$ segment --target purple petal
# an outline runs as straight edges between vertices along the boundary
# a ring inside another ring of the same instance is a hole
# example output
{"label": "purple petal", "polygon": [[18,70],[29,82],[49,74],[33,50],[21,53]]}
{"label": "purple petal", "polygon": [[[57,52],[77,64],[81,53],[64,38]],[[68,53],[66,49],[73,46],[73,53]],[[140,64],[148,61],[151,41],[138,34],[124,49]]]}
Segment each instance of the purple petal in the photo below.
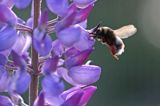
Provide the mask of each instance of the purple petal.
{"label": "purple petal", "polygon": [[77,6],[77,7],[81,8],[84,8],[91,4],[92,4],[97,0],[73,0],[74,2]]}
{"label": "purple petal", "polygon": [[85,21],[88,17],[93,8],[93,4],[92,4],[87,7],[83,9],[82,9],[76,14],[74,24],[75,24]]}
{"label": "purple petal", "polygon": [[7,62],[7,57],[5,55],[1,54],[0,55],[0,65],[4,66]]}
{"label": "purple petal", "polygon": [[64,29],[69,27],[69,26],[73,24],[76,14],[77,9],[75,5],[74,4],[70,6],[66,16],[54,26],[56,26],[56,30],[55,28],[56,32],[58,32]]}
{"label": "purple petal", "polygon": [[83,51],[79,53],[78,53],[73,56],[70,57],[66,59],[65,64],[66,67],[69,68],[73,67],[74,66],[82,65],[86,60],[89,56],[90,54],[93,50],[94,49],[88,49]]}
{"label": "purple petal", "polygon": [[51,11],[59,16],[64,16],[68,8],[68,0],[46,0],[47,5],[48,7]]}
{"label": "purple petal", "polygon": [[0,11],[1,9],[0,14],[0,24],[3,24],[7,23],[13,25],[15,25],[17,21],[16,16],[13,11],[6,6],[1,4],[0,5]]}
{"label": "purple petal", "polygon": [[10,8],[12,8],[14,4],[13,1],[14,0],[1,0],[0,3],[1,4],[5,5]]}
{"label": "purple petal", "polygon": [[34,106],[45,106],[45,104],[44,93],[42,91],[39,96],[37,98],[34,103]]}
{"label": "purple petal", "polygon": [[11,92],[17,92],[15,93],[21,94],[25,92],[28,88],[31,80],[31,78],[29,74],[30,73],[25,72],[27,71],[21,70],[16,70],[14,76],[13,74],[12,78],[10,82],[9,91],[9,92],[13,93]]}
{"label": "purple petal", "polygon": [[68,100],[64,102],[61,106],[80,106],[79,103],[81,98],[83,94],[83,93],[84,92],[80,91],[71,96]]}
{"label": "purple petal", "polygon": [[0,51],[2,51],[8,49],[12,47],[16,41],[17,37],[16,30],[11,27],[7,27],[5,28],[0,30],[0,43],[1,47],[0,45]]}
{"label": "purple petal", "polygon": [[42,13],[40,18],[39,25],[40,29],[42,29],[42,30],[46,28],[47,28],[48,16],[48,11],[46,10],[43,12]]}
{"label": "purple petal", "polygon": [[80,40],[74,44],[74,47],[81,51],[91,48],[93,48],[94,43],[95,45],[95,40],[90,37],[88,32],[84,29],[81,27],[81,31]]}
{"label": "purple petal", "polygon": [[2,92],[7,91],[9,80],[10,80],[8,72],[6,71],[4,67],[0,65],[0,92]]}
{"label": "purple petal", "polygon": [[52,48],[52,40],[50,36],[45,34],[47,33],[46,32],[42,32],[38,29],[40,28],[38,28],[34,30],[33,37],[33,45],[35,49],[41,56],[45,56],[49,54]]}
{"label": "purple petal", "polygon": [[80,36],[81,32],[81,28],[77,25],[73,25],[75,26],[70,26],[70,27],[63,30],[57,33],[57,35],[60,41],[66,46],[72,46],[74,43],[79,41]]}
{"label": "purple petal", "polygon": [[52,47],[54,48],[52,48],[54,52],[57,56],[62,56],[62,55],[64,52],[64,48],[62,44],[59,40],[56,40],[52,42]]}
{"label": "purple petal", "polygon": [[98,80],[99,80],[101,72],[101,68],[97,66],[91,65],[82,65],[84,66],[79,66],[71,68],[69,71],[69,73],[68,73],[71,78],[76,82],[83,85],[88,85],[94,83]]}
{"label": "purple petal", "polygon": [[24,59],[21,57],[23,56],[21,56],[14,51],[12,51],[11,54],[13,60],[15,65],[19,66],[20,68],[25,69],[26,67],[26,63]]}
{"label": "purple petal", "polygon": [[81,52],[77,49],[73,47],[71,48],[69,48],[65,53],[65,57],[67,57],[67,58],[71,56],[75,56],[73,55],[77,54]]}
{"label": "purple petal", "polygon": [[17,8],[21,9],[25,8],[29,5],[32,0],[14,0],[14,3]]}
{"label": "purple petal", "polygon": [[59,77],[56,76],[46,75],[42,81],[42,88],[45,94],[45,97],[48,102],[52,104],[53,102],[53,104],[57,104],[61,103],[61,98],[60,100],[59,95],[63,92],[64,88],[64,84],[63,83],[59,78]]}
{"label": "purple petal", "polygon": [[55,56],[55,57],[47,59],[44,63],[42,67],[42,71],[46,74],[50,74],[55,71],[56,71],[58,63],[59,58],[57,57],[59,56]]}
{"label": "purple petal", "polygon": [[83,89],[83,91],[84,93],[81,99],[80,106],[86,106],[88,102],[91,98],[92,96],[95,92],[97,88],[98,87],[92,86],[90,86]]}
{"label": "purple petal", "polygon": [[26,53],[29,48],[31,44],[31,37],[27,35],[24,36],[20,34],[18,37],[18,38],[14,45],[12,49],[18,54],[21,56]]}
{"label": "purple petal", "polygon": [[63,92],[60,96],[65,100],[67,100],[68,96],[70,96],[70,94],[76,91],[82,90],[79,88],[81,87],[73,87]]}
{"label": "purple petal", "polygon": [[0,96],[0,106],[14,106],[11,101],[7,96]]}

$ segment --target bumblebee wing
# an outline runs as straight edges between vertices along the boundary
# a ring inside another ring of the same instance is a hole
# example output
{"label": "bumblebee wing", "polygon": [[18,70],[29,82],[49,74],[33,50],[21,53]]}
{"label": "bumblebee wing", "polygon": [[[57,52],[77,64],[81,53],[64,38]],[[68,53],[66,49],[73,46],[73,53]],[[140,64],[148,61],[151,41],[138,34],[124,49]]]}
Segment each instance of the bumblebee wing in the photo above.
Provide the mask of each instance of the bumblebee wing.
{"label": "bumblebee wing", "polygon": [[118,36],[123,39],[127,38],[133,35],[137,32],[137,29],[133,26],[135,25],[127,25],[125,26],[124,26],[118,29],[114,30],[115,35]]}

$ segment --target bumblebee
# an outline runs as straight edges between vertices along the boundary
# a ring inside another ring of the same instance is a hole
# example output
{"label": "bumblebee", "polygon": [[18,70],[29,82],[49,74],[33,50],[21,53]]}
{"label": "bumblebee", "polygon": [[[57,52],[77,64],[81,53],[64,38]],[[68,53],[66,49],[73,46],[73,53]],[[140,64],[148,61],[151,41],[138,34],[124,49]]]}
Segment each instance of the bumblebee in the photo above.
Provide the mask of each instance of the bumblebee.
{"label": "bumblebee", "polygon": [[115,30],[112,29],[108,27],[102,26],[104,27],[100,27],[100,24],[99,24],[94,28],[92,29],[90,34],[91,36],[92,37],[99,40],[100,42],[101,40],[101,43],[105,45],[109,48],[112,55],[115,59],[118,59],[118,56],[122,54],[124,51],[125,46],[122,40],[123,39],[127,38],[133,35],[137,32],[137,29],[132,25],[127,25]]}

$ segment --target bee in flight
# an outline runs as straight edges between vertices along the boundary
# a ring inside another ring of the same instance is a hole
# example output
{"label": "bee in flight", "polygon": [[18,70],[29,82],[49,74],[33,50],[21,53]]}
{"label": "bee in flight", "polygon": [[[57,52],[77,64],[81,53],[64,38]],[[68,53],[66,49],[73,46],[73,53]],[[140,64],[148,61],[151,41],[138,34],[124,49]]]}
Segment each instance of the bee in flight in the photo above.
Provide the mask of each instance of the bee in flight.
{"label": "bee in flight", "polygon": [[91,36],[94,38],[95,38],[102,42],[102,44],[104,44],[109,48],[111,53],[114,58],[118,60],[118,56],[122,54],[124,51],[125,46],[122,40],[123,39],[127,38],[133,35],[137,32],[137,29],[132,25],[127,25],[115,30],[112,29],[108,27],[100,27],[100,25],[99,23],[96,27],[91,30],[90,35]]}

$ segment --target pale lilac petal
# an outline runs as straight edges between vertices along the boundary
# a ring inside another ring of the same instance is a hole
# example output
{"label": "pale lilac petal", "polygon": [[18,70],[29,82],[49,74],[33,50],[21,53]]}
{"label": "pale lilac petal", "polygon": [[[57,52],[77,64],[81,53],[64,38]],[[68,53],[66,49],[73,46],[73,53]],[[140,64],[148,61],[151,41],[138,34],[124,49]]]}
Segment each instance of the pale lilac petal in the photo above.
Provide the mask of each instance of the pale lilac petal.
{"label": "pale lilac petal", "polygon": [[62,56],[62,55],[64,52],[64,47],[60,41],[58,40],[56,40],[52,42],[52,48],[54,53],[58,56]]}
{"label": "pale lilac petal", "polygon": [[76,14],[74,24],[75,24],[85,21],[88,17],[93,8],[93,4],[92,4],[87,7],[83,9],[82,9]]}
{"label": "pale lilac petal", "polygon": [[79,41],[80,36],[81,32],[81,28],[77,25],[73,25],[75,26],[70,26],[70,27],[63,30],[57,33],[58,38],[65,46],[69,46],[68,47],[73,45],[74,43]]}
{"label": "pale lilac petal", "polygon": [[14,0],[1,0],[0,3],[1,4],[5,5],[10,8],[12,8],[14,4],[13,1]]}
{"label": "pale lilac petal", "polygon": [[81,66],[77,66],[70,69],[68,74],[69,74],[70,77],[76,82],[80,84],[87,85],[94,83],[98,80],[99,80],[101,72],[101,68],[97,66],[91,65],[85,65]]}
{"label": "pale lilac petal", "polygon": [[81,91],[78,92],[73,95],[62,104],[61,106],[81,106],[79,105],[82,95],[83,97],[83,92]]}
{"label": "pale lilac petal", "polygon": [[21,56],[26,53],[29,48],[31,45],[31,37],[27,35],[24,35],[24,36],[20,34],[17,39],[17,40],[12,48],[15,52]]}
{"label": "pale lilac petal", "polygon": [[68,74],[68,70],[62,67],[61,67],[57,69],[58,75],[60,75],[65,81],[74,86],[83,87],[87,85],[80,84],[74,81]]}
{"label": "pale lilac petal", "polygon": [[43,32],[39,30],[41,29],[37,28],[34,30],[33,37],[33,45],[35,49],[41,56],[45,56],[49,54],[52,48],[52,41],[51,37],[47,34],[45,33],[47,32]]}
{"label": "pale lilac petal", "polygon": [[10,99],[6,96],[0,96],[0,106],[14,106]]}
{"label": "pale lilac petal", "polygon": [[0,45],[0,51],[3,51],[12,47],[16,41],[17,37],[16,30],[11,27],[7,27],[5,28],[0,30],[0,43],[1,47]]}
{"label": "pale lilac petal", "polygon": [[42,81],[42,88],[45,94],[45,98],[47,102],[51,104],[55,104],[55,106],[57,106],[57,104],[60,104],[62,102],[60,98],[59,99],[59,95],[63,92],[64,88],[64,84],[63,83],[61,79],[60,81],[60,78],[56,76],[52,75],[53,76],[49,75],[46,75]]}
{"label": "pale lilac petal", "polygon": [[83,89],[83,91],[84,93],[81,99],[80,105],[78,106],[86,106],[88,102],[91,98],[92,96],[95,92],[97,88],[98,87],[92,86],[90,86]]}
{"label": "pale lilac petal", "polygon": [[16,70],[14,74],[11,79],[9,88],[9,92],[12,92],[10,93],[15,92],[17,92],[15,93],[21,94],[25,92],[28,88],[31,80],[31,78],[29,74],[30,73],[25,72],[27,71],[21,70]]}
{"label": "pale lilac petal", "polygon": [[42,91],[36,99],[33,106],[45,106],[45,104],[44,93]]}
{"label": "pale lilac petal", "polygon": [[47,5],[48,7],[51,11],[59,16],[64,16],[68,8],[68,4],[69,6],[68,1],[69,0],[46,0]]}
{"label": "pale lilac petal", "polygon": [[89,56],[93,50],[94,49],[88,49],[86,50],[85,50],[76,54],[73,56],[67,58],[65,62],[65,66],[68,68],[74,67],[75,66],[82,65],[86,60]]}
{"label": "pale lilac petal", "polygon": [[81,8],[84,8],[91,4],[92,4],[97,0],[73,0],[74,2],[77,6],[77,7]]}
{"label": "pale lilac petal", "polygon": [[80,40],[74,44],[74,47],[81,51],[91,48],[93,48],[94,43],[95,45],[95,40],[90,37],[88,32],[84,29],[81,27],[81,31]]}
{"label": "pale lilac petal", "polygon": [[8,91],[7,90],[8,86],[10,78],[9,79],[9,74],[5,69],[4,67],[0,65],[0,92]]}
{"label": "pale lilac petal", "polygon": [[0,11],[1,9],[0,14],[0,24],[5,24],[6,23],[11,25],[15,25],[17,21],[16,16],[12,10],[8,7],[4,5],[0,4]]}
{"label": "pale lilac petal", "polygon": [[45,61],[42,67],[42,69],[43,73],[48,74],[50,74],[54,72],[55,71],[56,71],[58,63],[59,58],[57,57],[59,56],[55,56],[55,57],[50,58]]}
{"label": "pale lilac petal", "polygon": [[29,7],[29,3],[30,4],[32,0],[14,0],[14,3],[17,8],[22,9],[27,7],[28,5]]}
{"label": "pale lilac petal", "polygon": [[69,26],[73,24],[77,11],[77,9],[75,5],[74,4],[70,6],[69,11],[68,11],[66,16],[60,21],[59,20],[55,26],[56,33],[57,32],[58,32],[64,29],[69,27]]}

